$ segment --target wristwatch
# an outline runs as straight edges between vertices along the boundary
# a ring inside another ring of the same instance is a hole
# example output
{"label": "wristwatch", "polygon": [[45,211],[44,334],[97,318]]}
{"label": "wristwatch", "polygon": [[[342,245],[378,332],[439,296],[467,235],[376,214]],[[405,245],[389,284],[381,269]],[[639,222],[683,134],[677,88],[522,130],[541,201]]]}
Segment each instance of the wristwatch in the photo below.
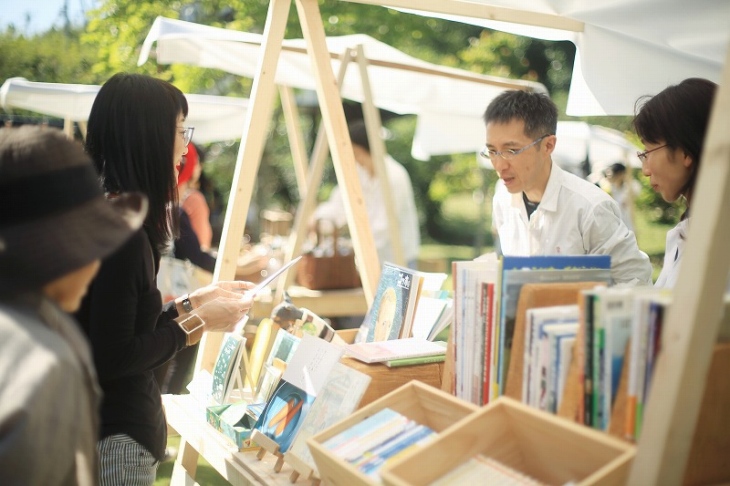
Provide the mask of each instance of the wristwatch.
{"label": "wristwatch", "polygon": [[189,298],[189,294],[188,294],[183,298],[182,302],[182,306],[184,310],[186,313],[190,313],[193,311],[193,307]]}

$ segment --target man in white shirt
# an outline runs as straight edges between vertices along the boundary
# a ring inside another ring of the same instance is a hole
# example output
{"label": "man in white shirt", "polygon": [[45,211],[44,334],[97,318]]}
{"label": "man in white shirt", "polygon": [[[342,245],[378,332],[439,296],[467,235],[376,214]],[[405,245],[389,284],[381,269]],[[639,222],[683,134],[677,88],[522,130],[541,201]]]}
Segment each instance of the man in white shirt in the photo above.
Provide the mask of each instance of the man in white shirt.
{"label": "man in white shirt", "polygon": [[[394,261],[394,253],[390,237],[385,201],[380,184],[376,177],[374,165],[371,155],[365,124],[360,120],[350,124],[349,130],[357,166],[357,171],[362,189],[371,230],[381,264],[385,261]],[[420,243],[420,234],[418,218],[411,181],[406,168],[386,154],[385,166],[396,207],[395,209],[401,233],[401,242],[406,265],[415,269]],[[343,198],[339,185],[332,190],[329,199],[318,206],[312,220],[323,219],[331,221],[339,227],[345,226],[347,222]]]}
{"label": "man in white shirt", "polygon": [[651,284],[652,269],[647,255],[639,250],[635,236],[622,221],[620,209],[614,200],[597,186],[563,170],[551,161],[551,155],[556,145],[557,107],[546,95],[521,91],[506,91],[492,101],[484,114],[487,144],[481,155],[490,159],[500,178],[493,201],[492,225],[498,233],[502,254],[515,256],[605,254],[611,255],[611,277],[616,284]]}

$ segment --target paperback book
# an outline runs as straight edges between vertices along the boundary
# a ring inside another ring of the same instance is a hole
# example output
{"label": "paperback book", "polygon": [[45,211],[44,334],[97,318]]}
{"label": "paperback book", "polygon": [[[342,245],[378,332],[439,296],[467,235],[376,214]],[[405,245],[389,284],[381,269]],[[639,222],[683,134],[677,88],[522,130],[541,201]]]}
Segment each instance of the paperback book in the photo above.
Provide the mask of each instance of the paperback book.
{"label": "paperback book", "polygon": [[346,354],[360,361],[367,363],[372,363],[390,361],[401,359],[426,357],[431,356],[441,356],[445,355],[446,347],[443,342],[432,342],[424,339],[412,338],[406,338],[389,341],[379,342],[358,343],[349,345],[345,349]]}
{"label": "paperback book", "polygon": [[426,273],[385,262],[382,267],[380,277],[373,302],[367,313],[355,339],[355,343],[391,340],[410,335],[417,302],[422,289],[438,291],[446,278],[446,274]]}

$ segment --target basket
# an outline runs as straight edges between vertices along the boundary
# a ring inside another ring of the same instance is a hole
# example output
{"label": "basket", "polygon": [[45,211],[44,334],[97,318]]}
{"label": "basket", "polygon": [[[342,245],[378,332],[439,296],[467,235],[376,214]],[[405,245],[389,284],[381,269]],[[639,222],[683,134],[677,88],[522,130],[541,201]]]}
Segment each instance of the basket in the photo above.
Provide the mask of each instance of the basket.
{"label": "basket", "polygon": [[338,243],[338,230],[333,224],[332,240],[327,245],[322,233],[322,220],[318,220],[316,226],[317,242],[316,247],[304,254],[302,259],[297,266],[297,284],[312,290],[330,290],[356,288],[361,286],[361,280],[355,262],[354,250],[344,253]]}

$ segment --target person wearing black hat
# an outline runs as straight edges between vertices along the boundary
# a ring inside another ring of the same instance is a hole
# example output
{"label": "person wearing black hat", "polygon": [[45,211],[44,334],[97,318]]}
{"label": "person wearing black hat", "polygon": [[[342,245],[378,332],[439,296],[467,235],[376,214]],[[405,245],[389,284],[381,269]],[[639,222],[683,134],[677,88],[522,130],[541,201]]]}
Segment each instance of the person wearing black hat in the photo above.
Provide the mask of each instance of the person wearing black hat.
{"label": "person wearing black hat", "polygon": [[0,130],[0,485],[92,485],[98,483],[96,444],[98,436],[100,391],[88,344],[77,325],[67,313],[76,311],[87,288],[100,266],[100,260],[119,248],[143,223],[147,208],[146,198],[140,194],[121,195],[111,202],[106,199],[99,186],[96,172],[81,146],[69,140],[58,130],[25,126]]}
{"label": "person wearing black hat", "polygon": [[88,122],[86,149],[100,174],[103,188],[112,197],[121,192],[137,190],[146,195],[150,203],[143,229],[135,233],[125,245],[104,260],[77,315],[91,342],[95,363],[104,395],[101,411],[100,484],[150,485],[154,482],[158,465],[165,457],[167,430],[160,391],[153,372],[182,349],[198,342],[206,331],[232,331],[251,306],[252,298],[244,293],[254,285],[248,282],[218,282],[177,298],[164,306],[155,281],[161,256],[178,232],[178,211],[177,179],[181,160],[193,135],[193,128],[184,126],[189,107],[183,93],[170,83],[145,75],[119,73],[102,85],[93,103]]}

